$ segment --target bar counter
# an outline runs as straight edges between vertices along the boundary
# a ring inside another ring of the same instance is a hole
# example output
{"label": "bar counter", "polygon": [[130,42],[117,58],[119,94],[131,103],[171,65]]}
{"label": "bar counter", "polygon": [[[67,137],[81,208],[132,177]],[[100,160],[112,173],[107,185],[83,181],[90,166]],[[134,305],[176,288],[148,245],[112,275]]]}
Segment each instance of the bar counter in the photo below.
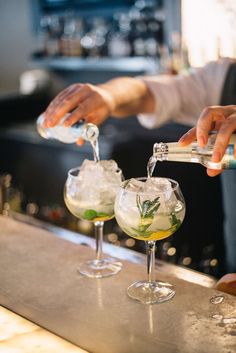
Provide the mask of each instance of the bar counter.
{"label": "bar counter", "polygon": [[[0,217],[0,309],[0,352],[47,352],[43,345],[47,337],[52,347],[47,351],[71,352],[118,353],[152,353],[156,352],[167,353],[197,353],[234,352],[236,348],[236,297],[217,291],[211,287],[215,280],[188,270],[184,271],[177,266],[160,265],[157,275],[160,280],[166,280],[174,284],[177,293],[173,299],[163,304],[145,305],[130,299],[126,293],[127,287],[136,280],[144,279],[146,275],[145,263],[140,260],[146,258],[141,255],[122,255],[122,250],[110,245],[104,247],[105,252],[122,259],[123,270],[115,276],[102,279],[92,279],[81,276],[77,270],[80,263],[94,257],[94,249],[83,241],[83,245],[69,241],[49,231],[6,217]],[[28,335],[29,340],[24,340],[23,331]],[[8,335],[6,329],[7,325],[12,332]],[[14,326],[17,322],[18,329],[14,331]]]}

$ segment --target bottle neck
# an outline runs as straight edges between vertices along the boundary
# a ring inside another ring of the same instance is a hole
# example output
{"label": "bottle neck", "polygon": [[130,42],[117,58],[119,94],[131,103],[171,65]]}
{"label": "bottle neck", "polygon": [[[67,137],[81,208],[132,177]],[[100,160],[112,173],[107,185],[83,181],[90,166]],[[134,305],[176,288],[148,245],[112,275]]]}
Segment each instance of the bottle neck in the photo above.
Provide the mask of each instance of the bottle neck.
{"label": "bottle neck", "polygon": [[169,161],[184,162],[199,163],[208,168],[215,169],[221,169],[221,162],[217,163],[211,161],[212,151],[212,146],[207,146],[203,148],[199,147],[196,142],[186,146],[179,146],[179,144],[175,142],[169,143],[158,143],[154,144],[153,150],[154,158],[158,161]]}
{"label": "bottle neck", "polygon": [[184,146],[179,146],[179,144],[175,142],[166,143],[160,142],[162,143],[155,143],[153,147],[153,154],[157,161],[178,161],[189,162],[191,161],[192,153],[192,145]]}
{"label": "bottle neck", "polygon": [[91,123],[87,123],[83,125],[81,129],[81,137],[87,141],[93,141],[97,140],[99,134],[99,130],[97,126]]}

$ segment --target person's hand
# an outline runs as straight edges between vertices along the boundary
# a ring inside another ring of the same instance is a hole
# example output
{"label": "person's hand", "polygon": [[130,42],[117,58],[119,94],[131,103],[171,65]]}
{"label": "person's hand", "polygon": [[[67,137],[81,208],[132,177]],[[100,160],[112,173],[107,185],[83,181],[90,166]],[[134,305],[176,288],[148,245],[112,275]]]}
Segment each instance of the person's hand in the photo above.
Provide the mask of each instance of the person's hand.
{"label": "person's hand", "polygon": [[58,124],[58,123],[65,114],[71,113],[64,123],[65,126],[70,126],[82,119],[86,121],[98,125],[106,119],[112,111],[114,107],[114,103],[112,95],[102,86],[104,85],[97,86],[90,84],[79,84],[74,84],[68,87],[56,96],[49,105],[44,114],[45,116],[45,121],[44,123],[45,127],[53,127]]}
{"label": "person's hand", "polygon": [[[231,105],[229,106],[216,106],[206,107],[202,112],[198,120],[196,127],[192,128],[184,135],[179,139],[179,144],[183,146],[187,145],[197,139],[198,145],[203,148],[207,143],[208,139],[208,135],[211,130],[218,130],[212,156],[212,161],[217,163],[220,162],[224,155],[232,134],[236,128],[236,105]],[[221,173],[222,170],[207,169],[207,174],[210,176],[215,176]],[[234,148],[234,158],[236,158],[236,145]]]}
{"label": "person's hand", "polygon": [[231,273],[225,275],[221,278],[219,280],[216,284],[216,289],[232,295],[235,295],[236,297],[236,273]]}

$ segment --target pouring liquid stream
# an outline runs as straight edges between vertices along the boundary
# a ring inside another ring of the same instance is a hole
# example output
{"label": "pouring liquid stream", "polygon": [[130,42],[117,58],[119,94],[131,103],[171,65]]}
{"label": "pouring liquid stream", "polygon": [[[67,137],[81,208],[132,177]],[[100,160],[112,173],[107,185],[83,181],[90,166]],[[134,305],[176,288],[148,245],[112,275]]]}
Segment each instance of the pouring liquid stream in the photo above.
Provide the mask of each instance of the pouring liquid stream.
{"label": "pouring liquid stream", "polygon": [[91,140],[89,141],[91,145],[93,153],[93,157],[95,162],[99,162],[100,161],[99,148],[98,139],[94,139],[96,140]]}
{"label": "pouring liquid stream", "polygon": [[152,177],[157,161],[157,159],[153,154],[149,159],[148,163],[147,164],[147,177],[150,178]]}

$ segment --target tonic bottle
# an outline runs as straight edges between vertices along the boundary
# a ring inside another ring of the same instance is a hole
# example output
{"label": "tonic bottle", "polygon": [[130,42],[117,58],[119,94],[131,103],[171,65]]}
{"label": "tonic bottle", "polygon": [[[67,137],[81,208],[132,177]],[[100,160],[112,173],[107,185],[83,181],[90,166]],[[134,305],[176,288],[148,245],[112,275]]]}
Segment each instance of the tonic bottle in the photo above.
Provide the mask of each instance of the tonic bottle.
{"label": "tonic bottle", "polygon": [[61,120],[59,124],[54,127],[45,128],[43,124],[44,124],[44,116],[42,113],[38,118],[36,123],[38,132],[43,138],[48,139],[54,139],[64,143],[74,143],[81,138],[87,141],[93,141],[97,140],[99,133],[98,127],[91,123],[84,123],[84,121],[81,121],[75,124],[70,127],[65,127],[63,124],[67,117],[68,118],[69,114],[65,115]]}
{"label": "tonic bottle", "polygon": [[197,142],[194,142],[186,146],[179,146],[178,142],[162,143],[155,143],[153,147],[153,156],[156,161],[165,161],[188,162],[199,163],[208,168],[213,169],[231,169],[236,168],[236,160],[234,157],[234,144],[236,141],[236,134],[232,134],[229,144],[221,161],[217,163],[211,161],[213,150],[217,132],[213,131],[209,134],[208,142],[206,146],[202,148],[198,146]]}

